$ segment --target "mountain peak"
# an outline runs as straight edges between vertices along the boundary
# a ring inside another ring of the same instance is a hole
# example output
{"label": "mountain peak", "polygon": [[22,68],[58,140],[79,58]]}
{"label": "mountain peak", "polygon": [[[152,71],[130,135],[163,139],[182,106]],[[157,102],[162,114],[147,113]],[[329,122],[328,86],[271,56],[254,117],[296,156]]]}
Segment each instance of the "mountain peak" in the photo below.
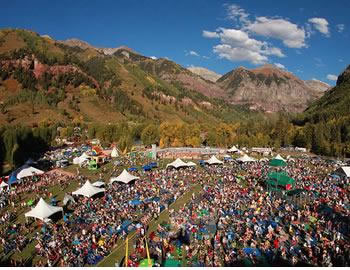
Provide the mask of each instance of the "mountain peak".
{"label": "mountain peak", "polygon": [[193,74],[194,73],[200,76],[205,79],[210,81],[215,82],[221,77],[221,75],[216,73],[215,72],[202,67],[198,67],[192,66],[186,69],[190,70]]}

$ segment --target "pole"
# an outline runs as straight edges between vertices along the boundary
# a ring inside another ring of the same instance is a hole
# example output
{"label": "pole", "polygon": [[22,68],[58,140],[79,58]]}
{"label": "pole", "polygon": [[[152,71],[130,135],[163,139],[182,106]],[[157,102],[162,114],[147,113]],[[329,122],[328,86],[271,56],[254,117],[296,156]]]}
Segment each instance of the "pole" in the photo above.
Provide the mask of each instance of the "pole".
{"label": "pole", "polygon": [[148,262],[148,266],[151,267],[152,265],[149,252],[147,240],[145,237],[146,249]]}
{"label": "pole", "polygon": [[125,260],[125,267],[128,267],[128,235],[126,238],[126,250],[125,253],[126,251]]}

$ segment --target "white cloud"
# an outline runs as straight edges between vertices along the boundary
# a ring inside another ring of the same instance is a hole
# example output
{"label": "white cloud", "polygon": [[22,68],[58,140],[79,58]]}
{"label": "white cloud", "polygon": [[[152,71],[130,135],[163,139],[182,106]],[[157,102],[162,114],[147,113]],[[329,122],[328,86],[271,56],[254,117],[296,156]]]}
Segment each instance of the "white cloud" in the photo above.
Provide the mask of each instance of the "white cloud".
{"label": "white cloud", "polygon": [[200,57],[198,56],[200,55],[196,52],[191,50],[189,53],[189,55],[194,56]]}
{"label": "white cloud", "polygon": [[203,30],[202,32],[202,36],[208,38],[217,38],[219,37],[217,33],[215,32],[214,32]]}
{"label": "white cloud", "polygon": [[285,66],[283,64],[279,63],[274,63],[274,65],[281,69],[285,69]]}
{"label": "white cloud", "polygon": [[335,81],[338,79],[338,76],[332,74],[328,74],[327,77],[328,80]]}
{"label": "white cloud", "polygon": [[264,17],[257,17],[255,22],[251,23],[244,28],[256,34],[264,36],[282,40],[284,45],[291,48],[299,48],[306,47],[305,40],[305,31],[303,28],[299,28],[298,25],[292,23],[284,19],[275,19]]}
{"label": "white cloud", "polygon": [[153,56],[150,56],[151,59],[156,60],[157,60],[157,57]]}
{"label": "white cloud", "polygon": [[330,36],[329,27],[328,29],[328,24],[329,24],[327,20],[323,18],[312,18],[308,20],[308,21],[313,24],[314,27],[320,32],[328,37]]}
{"label": "white cloud", "polygon": [[220,28],[214,33],[220,38],[221,44],[217,45],[213,48],[214,53],[218,54],[220,58],[224,58],[233,61],[248,61],[254,64],[262,64],[268,62],[268,57],[266,56],[273,55],[279,57],[283,57],[285,56],[280,48],[272,47],[266,42],[260,41],[249,37],[248,33],[241,30],[233,29]]}
{"label": "white cloud", "polygon": [[337,31],[340,33],[344,31],[345,27],[345,25],[343,24],[338,24],[337,26],[336,24]]}
{"label": "white cloud", "polygon": [[267,57],[262,55],[258,52],[250,51],[244,48],[235,47],[231,47],[230,45],[225,44],[221,44],[214,47],[214,52],[218,54],[220,58],[224,58],[233,61],[248,61],[252,63],[257,65],[261,64],[266,63],[268,59]]}
{"label": "white cloud", "polygon": [[206,56],[201,56],[205,59],[210,59],[210,57]]}
{"label": "white cloud", "polygon": [[238,5],[233,4],[231,5],[227,5],[227,10],[228,18],[234,20],[235,20],[241,23],[246,24],[250,22],[248,18],[249,16],[249,14],[243,9],[238,6]]}

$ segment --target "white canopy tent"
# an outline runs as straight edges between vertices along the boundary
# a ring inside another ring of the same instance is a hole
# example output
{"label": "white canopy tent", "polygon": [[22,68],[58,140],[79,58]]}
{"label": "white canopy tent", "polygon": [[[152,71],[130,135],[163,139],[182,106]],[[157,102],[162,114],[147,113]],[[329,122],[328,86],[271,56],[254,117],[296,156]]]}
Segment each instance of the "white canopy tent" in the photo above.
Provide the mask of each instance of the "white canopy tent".
{"label": "white canopy tent", "polygon": [[234,145],[228,150],[226,151],[230,153],[238,152],[240,150],[235,146]]}
{"label": "white canopy tent", "polygon": [[237,161],[242,162],[252,162],[256,161],[255,159],[250,157],[246,154],[242,157],[238,158],[237,157]]}
{"label": "white canopy tent", "polygon": [[197,165],[193,162],[191,161],[190,161],[188,162],[187,163],[188,168],[189,167],[193,167]]}
{"label": "white canopy tent", "polygon": [[80,157],[77,157],[73,159],[73,164],[81,165],[83,163],[88,160],[89,156],[84,152]]}
{"label": "white canopy tent", "polygon": [[42,171],[33,167],[27,167],[29,168],[25,168],[18,173],[17,175],[17,179],[20,179],[36,175],[39,175],[44,174],[44,171]]}
{"label": "white canopy tent", "polygon": [[270,160],[266,158],[262,158],[258,161],[264,162],[268,162]]}
{"label": "white canopy tent", "polygon": [[334,170],[334,174],[340,175],[341,176],[350,177],[350,166],[346,166],[338,168],[335,172]]}
{"label": "white canopy tent", "polygon": [[71,193],[74,195],[82,195],[89,198],[101,192],[103,192],[106,190],[103,188],[99,188],[92,185],[88,179],[85,184],[80,188],[74,192]]}
{"label": "white canopy tent", "polygon": [[76,203],[75,202],[74,198],[70,195],[69,194],[65,194],[63,201],[63,205],[67,205],[69,201],[70,202],[71,200],[72,203]]}
{"label": "white canopy tent", "polygon": [[100,187],[105,185],[105,182],[102,181],[98,181],[91,184],[96,187]]}
{"label": "white canopy tent", "polygon": [[219,160],[214,156],[211,157],[211,158],[205,161],[204,162],[210,165],[221,164],[225,163],[224,162]]}
{"label": "white canopy tent", "polygon": [[188,167],[188,164],[180,159],[181,158],[177,158],[176,160],[171,163],[167,164],[166,168],[171,167],[173,167],[177,169],[177,168],[184,167]]}
{"label": "white canopy tent", "polygon": [[32,209],[29,212],[25,213],[25,217],[32,217],[37,218],[44,221],[49,217],[56,213],[62,211],[63,213],[63,208],[61,207],[52,206],[44,201],[41,197],[40,199],[36,206]]}
{"label": "white canopy tent", "polygon": [[281,160],[285,162],[288,161],[286,160],[282,157],[281,157],[279,153],[274,159]]}
{"label": "white canopy tent", "polygon": [[3,188],[8,188],[8,184],[3,181],[4,182],[1,182],[0,186],[0,190],[5,189]]}
{"label": "white canopy tent", "polygon": [[139,177],[132,175],[124,169],[122,173],[117,177],[111,177],[110,179],[110,183],[119,182],[121,182],[127,184],[132,181],[135,180],[139,179]]}
{"label": "white canopy tent", "polygon": [[116,147],[113,147],[113,149],[111,153],[111,157],[114,158],[119,157],[119,155]]}

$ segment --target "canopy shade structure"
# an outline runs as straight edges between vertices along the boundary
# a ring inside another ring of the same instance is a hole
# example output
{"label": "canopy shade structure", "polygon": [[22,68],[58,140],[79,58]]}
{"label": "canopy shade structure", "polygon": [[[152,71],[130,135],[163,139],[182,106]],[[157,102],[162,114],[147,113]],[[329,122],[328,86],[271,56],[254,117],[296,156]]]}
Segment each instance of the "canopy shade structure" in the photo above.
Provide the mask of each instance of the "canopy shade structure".
{"label": "canopy shade structure", "polygon": [[119,157],[118,151],[117,151],[116,147],[113,147],[113,149],[111,153],[111,157],[114,158]]}
{"label": "canopy shade structure", "polygon": [[17,179],[20,179],[36,175],[39,175],[44,174],[44,171],[42,171],[33,167],[27,167],[20,171],[17,175]]}
{"label": "canopy shade structure", "polygon": [[124,169],[122,173],[117,177],[111,177],[110,179],[110,183],[119,182],[121,182],[127,184],[132,181],[135,180],[139,179],[139,177],[132,175],[129,173]]}
{"label": "canopy shade structure", "polygon": [[63,204],[64,206],[68,204],[68,202],[70,202],[75,203],[75,202],[74,198],[70,195],[69,194],[65,194],[63,201]]}
{"label": "canopy shade structure", "polygon": [[99,188],[92,185],[88,179],[85,184],[80,188],[74,192],[71,193],[74,195],[81,195],[89,198],[101,192],[103,192],[106,190],[103,188]]}
{"label": "canopy shade structure", "polygon": [[80,165],[89,159],[89,156],[85,153],[84,153],[79,157],[77,157],[73,159],[73,164]]}
{"label": "canopy shade structure", "polygon": [[25,213],[25,217],[32,217],[37,218],[44,221],[47,218],[58,212],[63,211],[63,208],[61,207],[52,206],[47,203],[41,198],[40,199],[36,206],[32,209],[29,212]]}
{"label": "canopy shade structure", "polygon": [[8,184],[3,181],[2,183],[1,181],[0,188],[1,189],[8,187]]}
{"label": "canopy shade structure", "polygon": [[187,166],[189,167],[193,167],[197,165],[193,162],[191,161],[189,162],[187,162]]}
{"label": "canopy shade structure", "polygon": [[105,182],[102,181],[98,181],[91,184],[96,187],[100,187],[105,185]]}
{"label": "canopy shade structure", "polygon": [[288,164],[284,161],[279,159],[272,159],[271,161],[270,159],[269,165],[275,167],[282,167],[287,165]]}
{"label": "canopy shade structure", "polygon": [[288,176],[287,176],[285,172],[272,172],[268,174],[269,179],[267,181],[268,185],[275,186],[283,186],[290,185],[294,186],[295,182],[296,181],[292,178]]}
{"label": "canopy shade structure", "polygon": [[187,163],[183,161],[179,158],[177,158],[174,162],[167,164],[166,168],[171,167],[173,167],[177,169],[178,168],[183,167],[187,167],[188,165]]}
{"label": "canopy shade structure", "polygon": [[279,153],[274,159],[281,160],[285,162],[287,161],[282,157],[281,157]]}
{"label": "canopy shade structure", "polygon": [[260,161],[263,162],[267,162],[270,161],[266,158],[261,158]]}
{"label": "canopy shade structure", "polygon": [[203,161],[206,163],[210,165],[221,164],[225,163],[222,161],[221,161],[214,156],[212,156],[209,160]]}
{"label": "canopy shade structure", "polygon": [[239,150],[236,146],[232,146],[229,150],[226,151],[230,153],[238,152]]}
{"label": "canopy shade structure", "polygon": [[248,162],[252,162],[257,161],[253,158],[252,158],[245,154],[243,157],[237,158],[237,161],[241,162],[245,162],[243,163]]}
{"label": "canopy shade structure", "polygon": [[343,166],[345,167],[341,167],[339,168],[335,171],[332,173],[340,176],[350,177],[350,166]]}

